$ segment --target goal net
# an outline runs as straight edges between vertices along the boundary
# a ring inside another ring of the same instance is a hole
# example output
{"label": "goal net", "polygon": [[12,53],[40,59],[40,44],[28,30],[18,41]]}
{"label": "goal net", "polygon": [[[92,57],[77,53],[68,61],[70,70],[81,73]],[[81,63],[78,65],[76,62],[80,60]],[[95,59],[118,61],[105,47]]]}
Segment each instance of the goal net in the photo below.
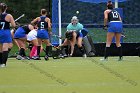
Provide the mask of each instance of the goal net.
{"label": "goal net", "polygon": [[[77,16],[79,20],[79,22],[83,24],[85,28],[87,28],[89,31],[88,35],[92,36],[94,43],[103,42],[107,41],[106,40],[106,31],[105,31],[102,29],[103,25],[104,15],[104,11],[106,8],[106,2],[109,0],[53,0],[52,3],[52,23],[53,33],[60,35],[64,37],[64,34],[66,30],[66,26],[71,22],[71,18],[74,16]],[[112,0],[114,4],[114,6],[115,6],[119,7],[116,9],[120,12],[123,19],[124,29],[123,33],[124,35],[123,42],[140,42],[140,20],[139,8],[140,8],[139,4],[139,0],[135,0],[135,3],[134,0]],[[59,38],[55,37],[53,37],[52,40],[53,43],[57,43],[59,42]],[[115,4],[115,1],[119,2]]]}

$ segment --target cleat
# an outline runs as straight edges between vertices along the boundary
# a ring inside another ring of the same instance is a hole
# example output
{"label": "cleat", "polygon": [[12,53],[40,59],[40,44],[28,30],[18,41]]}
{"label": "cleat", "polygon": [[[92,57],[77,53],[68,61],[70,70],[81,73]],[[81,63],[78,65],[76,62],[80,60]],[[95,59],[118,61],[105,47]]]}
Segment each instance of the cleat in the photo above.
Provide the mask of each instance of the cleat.
{"label": "cleat", "polygon": [[36,60],[41,60],[39,56],[34,56],[33,59]]}
{"label": "cleat", "polygon": [[25,58],[19,55],[17,55],[16,59],[19,60],[24,60]]}
{"label": "cleat", "polygon": [[3,68],[7,66],[5,64],[1,64],[0,67],[2,67]]}
{"label": "cleat", "polygon": [[88,55],[91,57],[95,56],[95,53],[91,52],[90,51]]}
{"label": "cleat", "polygon": [[49,60],[49,57],[46,55],[44,58],[46,61]]}
{"label": "cleat", "polygon": [[87,58],[87,55],[85,54],[83,54],[83,58]]}
{"label": "cleat", "polygon": [[123,57],[121,57],[117,60],[120,61],[124,60],[123,59]]}
{"label": "cleat", "polygon": [[61,54],[57,57],[64,59],[65,58],[63,54]]}
{"label": "cleat", "polygon": [[30,58],[26,56],[24,58],[28,60],[30,60]]}
{"label": "cleat", "polygon": [[69,57],[72,57],[72,54],[69,54]]}
{"label": "cleat", "polygon": [[65,57],[68,57],[68,55],[66,54],[62,55]]}
{"label": "cleat", "polygon": [[102,58],[102,59],[99,60],[102,61],[108,61],[108,58],[104,59],[106,58]]}
{"label": "cleat", "polygon": [[37,56],[32,56],[31,59],[33,59]]}

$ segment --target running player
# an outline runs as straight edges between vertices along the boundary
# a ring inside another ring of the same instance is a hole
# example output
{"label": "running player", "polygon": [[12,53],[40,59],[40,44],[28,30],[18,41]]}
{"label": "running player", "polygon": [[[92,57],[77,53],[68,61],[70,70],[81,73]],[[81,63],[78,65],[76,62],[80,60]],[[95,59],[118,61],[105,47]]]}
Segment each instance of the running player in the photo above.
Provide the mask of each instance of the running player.
{"label": "running player", "polygon": [[15,27],[16,24],[15,23],[13,16],[10,14],[6,13],[7,7],[8,6],[4,3],[0,3],[0,67],[5,67],[6,65],[6,64],[8,57],[8,52],[9,44],[12,43],[12,38],[10,30],[10,24],[11,22],[11,26],[14,27]]}
{"label": "running player", "polygon": [[108,28],[107,37],[105,52],[104,60],[107,60],[108,56],[109,56],[110,46],[112,42],[112,39],[115,35],[116,40],[116,44],[119,54],[119,60],[122,60],[122,49],[120,41],[122,29],[123,28],[122,23],[121,17],[120,17],[119,13],[115,10],[113,9],[113,5],[111,1],[108,1],[107,6],[107,10],[104,11],[104,29],[106,29],[107,31],[107,22],[108,24]]}
{"label": "running player", "polygon": [[34,29],[34,27],[30,24],[26,25],[24,25],[19,27],[15,32],[14,37],[16,40],[20,48],[19,53],[19,55],[15,58],[19,60],[27,58],[28,60],[28,57],[26,57],[25,48],[26,50],[26,38],[27,40],[26,36],[30,31]]}
{"label": "running player", "polygon": [[50,59],[48,57],[49,51],[50,51],[52,46],[51,45],[50,41],[49,40],[49,35],[51,32],[51,24],[50,20],[47,16],[47,12],[46,9],[41,9],[41,16],[34,19],[31,23],[32,24],[33,24],[37,23],[38,27],[37,35],[38,41],[37,51],[37,55],[35,59],[38,60],[40,60],[40,50],[42,42],[42,39],[46,45],[46,56],[44,57],[46,61],[47,60]]}

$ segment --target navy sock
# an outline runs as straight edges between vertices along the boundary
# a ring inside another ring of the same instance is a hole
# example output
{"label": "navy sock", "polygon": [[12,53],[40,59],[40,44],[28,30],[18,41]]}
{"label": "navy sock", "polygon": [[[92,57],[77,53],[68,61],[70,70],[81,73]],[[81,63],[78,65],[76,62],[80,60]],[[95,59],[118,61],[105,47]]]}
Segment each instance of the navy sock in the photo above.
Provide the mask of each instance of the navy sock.
{"label": "navy sock", "polygon": [[23,48],[21,48],[19,52],[19,55],[22,56],[26,56],[25,53],[25,49]]}
{"label": "navy sock", "polygon": [[41,46],[37,46],[37,56],[40,56],[40,50]]}
{"label": "navy sock", "polygon": [[122,56],[122,47],[120,47],[122,46],[118,47],[119,57],[121,60]]}
{"label": "navy sock", "polygon": [[104,58],[107,59],[109,55],[109,53],[110,47],[106,47],[105,50]]}
{"label": "navy sock", "polygon": [[11,48],[8,48],[8,52],[12,51],[11,50]]}
{"label": "navy sock", "polygon": [[2,64],[2,52],[0,52],[0,64]]}
{"label": "navy sock", "polygon": [[3,51],[2,56],[2,64],[5,64],[5,66],[8,58],[8,51]]}
{"label": "navy sock", "polygon": [[51,51],[52,46],[46,46],[46,55],[49,56],[49,52]]}

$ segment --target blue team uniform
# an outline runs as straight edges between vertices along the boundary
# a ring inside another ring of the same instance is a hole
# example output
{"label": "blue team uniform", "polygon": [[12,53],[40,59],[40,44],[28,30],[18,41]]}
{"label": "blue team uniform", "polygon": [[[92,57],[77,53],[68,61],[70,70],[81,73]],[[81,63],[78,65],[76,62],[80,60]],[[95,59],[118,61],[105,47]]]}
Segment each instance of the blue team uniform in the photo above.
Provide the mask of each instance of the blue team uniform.
{"label": "blue team uniform", "polygon": [[8,14],[6,13],[2,13],[0,16],[0,43],[11,43],[12,42],[12,38],[10,30],[10,23],[5,20],[6,15]]}
{"label": "blue team uniform", "polygon": [[112,10],[108,15],[109,25],[108,23],[109,28],[108,26],[108,32],[114,32],[121,33],[123,28],[123,27],[122,23],[119,18],[119,14],[116,10]]}
{"label": "blue team uniform", "polygon": [[44,20],[48,17],[44,16],[39,17],[42,19],[36,24],[38,25],[37,38],[44,39],[49,39],[48,28],[48,23]]}
{"label": "blue team uniform", "polygon": [[30,31],[29,27],[27,26],[29,25],[25,25],[20,27],[15,31],[14,38],[16,39],[21,38],[25,38],[26,37],[26,33],[27,35]]}

